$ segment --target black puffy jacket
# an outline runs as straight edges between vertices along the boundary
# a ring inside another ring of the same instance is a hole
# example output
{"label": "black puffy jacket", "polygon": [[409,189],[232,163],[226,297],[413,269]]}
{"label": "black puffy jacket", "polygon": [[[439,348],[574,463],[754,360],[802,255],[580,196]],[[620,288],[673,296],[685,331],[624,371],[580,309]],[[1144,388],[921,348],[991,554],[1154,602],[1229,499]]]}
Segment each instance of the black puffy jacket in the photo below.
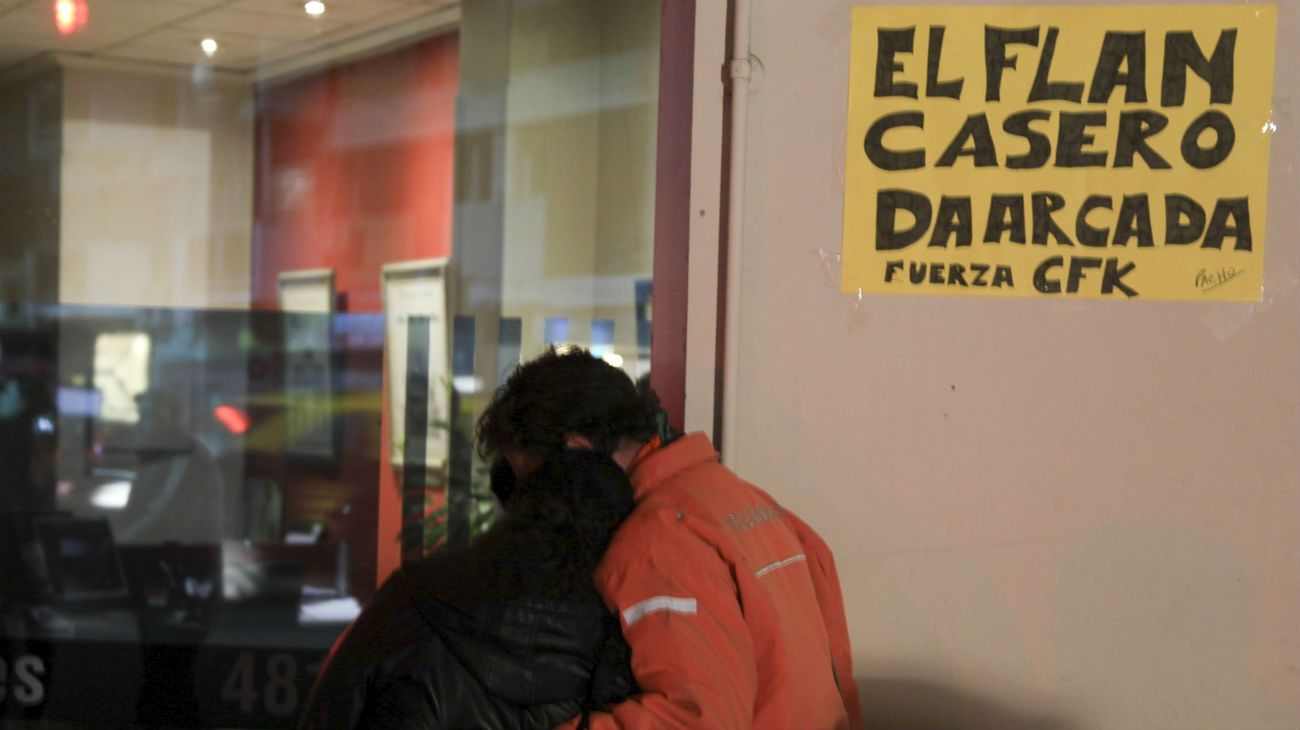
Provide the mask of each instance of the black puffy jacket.
{"label": "black puffy jacket", "polygon": [[[622,639],[617,620],[601,603],[588,577],[615,526],[630,507],[630,486],[625,501],[620,491],[616,519],[605,519],[606,492],[573,492],[571,501],[558,503],[538,488],[529,493],[530,500],[469,549],[436,554],[399,570],[378,591],[361,614],[335,644],[313,688],[299,730],[479,730],[549,730],[587,709],[617,703],[635,691],[627,645]],[[573,532],[574,523],[600,529]],[[573,486],[574,475],[565,472],[566,486]]]}

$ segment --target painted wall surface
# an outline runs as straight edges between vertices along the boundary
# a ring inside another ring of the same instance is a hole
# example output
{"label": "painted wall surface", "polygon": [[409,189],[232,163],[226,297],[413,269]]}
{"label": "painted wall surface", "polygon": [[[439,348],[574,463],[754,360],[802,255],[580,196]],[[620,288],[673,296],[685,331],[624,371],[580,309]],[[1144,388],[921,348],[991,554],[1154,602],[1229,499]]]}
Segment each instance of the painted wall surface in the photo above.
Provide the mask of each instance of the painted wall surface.
{"label": "painted wall surface", "polygon": [[60,238],[60,300],[69,304],[181,307],[247,307],[248,299],[249,243],[251,232],[253,122],[251,89],[245,80],[214,77],[197,80],[188,73],[159,73],[155,68],[97,67],[64,60]]}
{"label": "painted wall surface", "polygon": [[730,440],[739,473],[770,490],[822,532],[837,552],[869,728],[1097,728],[1127,730],[1296,727],[1300,722],[1300,424],[1299,208],[1292,204],[1300,150],[1295,103],[1300,81],[1286,61],[1295,58],[1300,16],[1294,3],[1280,3],[1269,214],[1262,302],[1226,303],[846,297],[818,252],[840,248],[851,2],[754,3],[753,52],[759,62],[749,101],[740,337],[740,421]]}
{"label": "painted wall surface", "polygon": [[502,316],[522,318],[524,359],[538,353],[545,345],[545,319],[552,316],[568,318],[568,342],[590,344],[592,318],[614,319],[614,350],[624,356],[624,367],[637,376],[635,283],[652,275],[654,192],[659,32],[659,2],[644,0],[612,4],[586,0],[565,0],[551,3],[516,2],[512,15],[507,123],[505,223],[502,304]]}
{"label": "painted wall surface", "polygon": [[457,86],[457,37],[453,34],[436,37],[395,51],[260,90],[258,95],[257,170],[252,294],[255,307],[276,308],[276,277],[281,271],[327,267],[335,269],[337,291],[344,297],[341,309],[352,312],[381,312],[380,271],[385,263],[450,255],[454,113]]}
{"label": "painted wall surface", "polygon": [[62,72],[55,67],[33,75],[13,81],[0,88],[0,190],[5,191],[0,197],[0,300],[53,302],[58,300],[59,274],[59,198],[62,145]]}

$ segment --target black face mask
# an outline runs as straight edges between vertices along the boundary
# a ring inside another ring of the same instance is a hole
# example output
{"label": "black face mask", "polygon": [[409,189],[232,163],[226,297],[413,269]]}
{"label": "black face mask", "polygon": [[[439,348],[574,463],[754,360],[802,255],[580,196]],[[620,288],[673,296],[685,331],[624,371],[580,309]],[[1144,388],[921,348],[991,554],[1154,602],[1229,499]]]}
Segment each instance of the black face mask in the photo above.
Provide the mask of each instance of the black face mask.
{"label": "black face mask", "polygon": [[504,458],[498,458],[492,465],[489,476],[491,491],[503,507],[507,505],[517,486],[517,479],[512,467]]}

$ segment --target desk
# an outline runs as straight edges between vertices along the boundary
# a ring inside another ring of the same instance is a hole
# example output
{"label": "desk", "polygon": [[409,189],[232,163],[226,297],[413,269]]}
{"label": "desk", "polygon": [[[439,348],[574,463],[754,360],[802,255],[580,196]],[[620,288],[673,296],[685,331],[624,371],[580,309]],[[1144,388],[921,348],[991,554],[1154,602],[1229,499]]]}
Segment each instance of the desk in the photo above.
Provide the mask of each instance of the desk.
{"label": "desk", "polygon": [[231,623],[215,612],[209,626],[183,621],[142,621],[134,611],[105,611],[94,615],[65,617],[69,624],[50,624],[50,629],[8,617],[0,627],[0,659],[6,684],[0,703],[0,720],[23,727],[58,727],[68,724],[114,727],[160,724],[201,727],[246,728],[292,728],[322,661],[346,623],[293,626],[261,625],[246,615]]}

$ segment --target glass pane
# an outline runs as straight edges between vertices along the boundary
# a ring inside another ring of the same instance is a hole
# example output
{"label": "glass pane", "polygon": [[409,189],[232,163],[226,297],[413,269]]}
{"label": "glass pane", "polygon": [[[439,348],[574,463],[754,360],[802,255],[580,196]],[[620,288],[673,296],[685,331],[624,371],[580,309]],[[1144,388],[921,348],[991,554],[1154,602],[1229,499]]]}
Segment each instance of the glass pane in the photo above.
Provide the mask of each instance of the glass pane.
{"label": "glass pane", "polygon": [[473,424],[492,393],[515,366],[553,344],[583,347],[639,378],[649,369],[660,7],[658,0],[489,0],[473,3],[328,0],[322,4],[252,0],[0,0],[0,437],[0,677],[0,717],[6,725],[292,727],[326,650],[388,575],[407,559],[472,540],[499,514],[473,441]]}

